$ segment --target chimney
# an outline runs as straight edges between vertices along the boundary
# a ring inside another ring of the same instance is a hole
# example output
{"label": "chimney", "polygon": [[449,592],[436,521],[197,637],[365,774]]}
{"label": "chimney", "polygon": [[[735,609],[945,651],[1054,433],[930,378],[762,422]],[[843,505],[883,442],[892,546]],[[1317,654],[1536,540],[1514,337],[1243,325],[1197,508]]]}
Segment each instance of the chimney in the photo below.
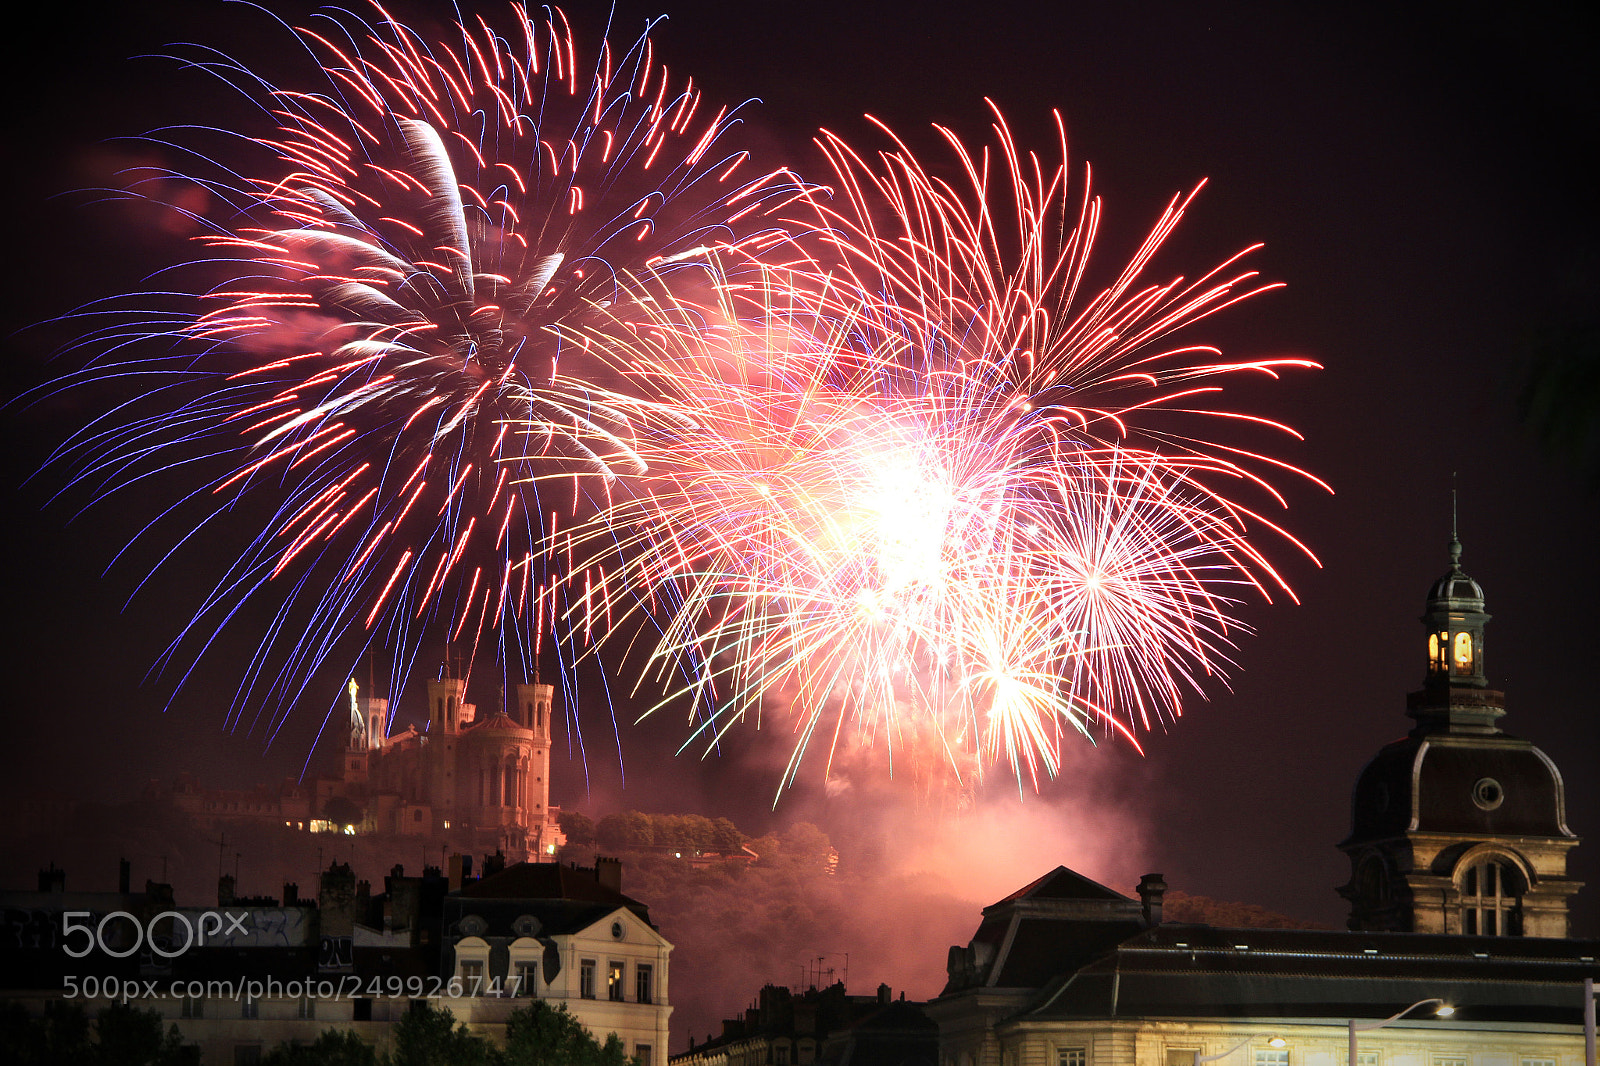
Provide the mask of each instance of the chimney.
{"label": "chimney", "polygon": [[283,886],[283,906],[287,908],[290,907],[296,907],[299,905],[298,886],[296,882],[286,882]]}
{"label": "chimney", "polygon": [[620,894],[621,890],[621,860],[617,858],[602,857],[597,855],[595,862],[595,873],[596,881],[602,886]]}
{"label": "chimney", "polygon": [[1148,927],[1158,925],[1162,923],[1163,896],[1168,887],[1161,874],[1151,873],[1143,876],[1140,881],[1138,891],[1142,904],[1143,919]]}
{"label": "chimney", "polygon": [[877,990],[877,1000],[880,1005],[888,1005],[892,1000],[892,995],[890,987],[885,983],[880,983]]}
{"label": "chimney", "polygon": [[449,881],[448,892],[458,892],[462,887],[464,882],[471,878],[471,856],[459,854],[450,855],[448,861],[448,877]]}
{"label": "chimney", "polygon": [[118,892],[123,895],[130,894],[131,878],[131,866],[130,861],[124,858],[119,860],[119,871]]}
{"label": "chimney", "polygon": [[233,875],[224,874],[219,877],[218,884],[218,905],[221,909],[231,905],[235,898],[235,879]]}
{"label": "chimney", "polygon": [[52,861],[48,868],[38,871],[38,887],[40,892],[64,892],[64,870],[57,869]]}

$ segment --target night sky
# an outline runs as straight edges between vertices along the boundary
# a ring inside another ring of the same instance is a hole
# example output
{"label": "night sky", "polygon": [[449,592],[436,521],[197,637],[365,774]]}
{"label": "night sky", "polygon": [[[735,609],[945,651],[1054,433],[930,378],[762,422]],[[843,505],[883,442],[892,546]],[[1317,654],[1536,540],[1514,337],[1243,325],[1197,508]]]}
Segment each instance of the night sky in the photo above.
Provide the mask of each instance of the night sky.
{"label": "night sky", "polygon": [[[870,112],[932,151],[927,123],[947,124],[973,143],[987,132],[986,94],[1002,107],[1022,142],[1050,150],[1050,107],[1063,110],[1076,163],[1090,162],[1109,217],[1101,255],[1125,255],[1172,194],[1210,180],[1159,271],[1192,271],[1259,240],[1255,266],[1289,286],[1206,325],[1229,356],[1303,354],[1326,367],[1234,395],[1236,408],[1288,422],[1306,436],[1273,452],[1330,482],[1335,495],[1284,476],[1290,507],[1275,517],[1311,545],[1322,565],[1271,547],[1302,603],[1246,606],[1235,671],[1174,723],[1143,736],[1143,758],[1115,742],[1073,751],[1071,773],[1020,804],[1001,780],[981,798],[987,817],[1049,821],[1060,833],[1005,837],[1027,878],[1064,862],[1130,893],[1139,873],[1159,869],[1173,887],[1341,926],[1349,790],[1366,758],[1409,729],[1404,696],[1423,680],[1423,597],[1448,564],[1453,476],[1466,569],[1487,591],[1490,682],[1507,693],[1506,730],[1541,744],[1566,774],[1568,824],[1590,840],[1574,853],[1576,933],[1600,937],[1600,709],[1592,682],[1597,508],[1580,475],[1544,453],[1518,419],[1516,401],[1536,338],[1593,318],[1599,272],[1592,162],[1596,141],[1596,23],[1573,6],[1341,5],[1291,14],[1286,5],[1070,4],[1032,5],[786,4],[619,5],[616,37],[632,40],[648,14],[671,16],[656,34],[658,54],[717,101],[761,100],[747,112],[771,158],[820,176],[809,135],[820,125],[875,147],[861,114]],[[186,768],[216,786],[299,774],[322,708],[308,707],[267,753],[261,735],[222,727],[249,633],[232,631],[174,699],[172,673],[141,679],[221,569],[202,544],[135,594],[148,551],[102,573],[156,504],[146,497],[86,511],[45,503],[61,472],[22,482],[113,387],[4,412],[12,632],[5,644],[6,728],[0,798],[31,791],[113,800]],[[163,60],[130,58],[181,40],[212,42],[271,74],[282,32],[243,4],[165,3],[13,31],[6,120],[10,286],[4,304],[9,393],[46,381],[59,330],[14,331],[95,299],[137,289],[185,247],[127,212],[64,193],[101,181],[111,138],[242,109],[198,94]],[[739,735],[721,758],[673,757],[681,722],[621,725],[622,772],[604,708],[586,708],[588,760],[555,767],[555,800],[599,813],[621,806],[725,814],[752,831],[804,817],[887,862],[894,851],[860,794],[827,799],[813,775],[770,809],[784,734]],[[578,3],[569,12],[592,42],[606,9]],[[417,24],[447,7],[395,5]],[[25,885],[32,871],[5,870],[6,884]],[[926,816],[957,838],[972,830]],[[270,4],[291,18],[309,7]]]}

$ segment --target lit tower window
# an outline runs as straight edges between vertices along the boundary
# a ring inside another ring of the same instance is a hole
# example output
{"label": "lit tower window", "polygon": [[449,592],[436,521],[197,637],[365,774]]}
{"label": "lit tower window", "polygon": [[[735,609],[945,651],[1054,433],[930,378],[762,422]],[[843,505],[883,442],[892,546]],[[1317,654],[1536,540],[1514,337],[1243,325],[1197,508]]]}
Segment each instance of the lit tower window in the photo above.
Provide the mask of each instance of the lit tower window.
{"label": "lit tower window", "polygon": [[1460,567],[1461,543],[1453,537],[1450,546],[1451,570],[1435,582],[1429,594],[1423,622],[1427,628],[1428,679],[1478,687],[1486,686],[1483,633],[1490,616],[1485,612],[1482,588]]}

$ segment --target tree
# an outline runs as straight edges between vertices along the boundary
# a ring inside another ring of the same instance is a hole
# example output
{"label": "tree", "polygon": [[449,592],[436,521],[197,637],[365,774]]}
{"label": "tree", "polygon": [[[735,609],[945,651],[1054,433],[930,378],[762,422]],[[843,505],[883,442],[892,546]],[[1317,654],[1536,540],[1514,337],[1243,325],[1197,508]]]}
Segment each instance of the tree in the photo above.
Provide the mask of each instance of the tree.
{"label": "tree", "polygon": [[831,843],[826,833],[814,824],[807,822],[795,822],[785,830],[780,839],[782,857],[804,865],[820,867],[824,864],[831,848]]}
{"label": "tree", "polygon": [[770,863],[778,857],[781,847],[778,836],[770,832],[760,837],[744,841],[743,845],[754,851],[763,863]]}
{"label": "tree", "polygon": [[554,1007],[543,1001],[536,1001],[516,1010],[507,1019],[504,1066],[638,1066],[625,1053],[622,1043],[615,1033],[608,1034],[605,1044],[600,1044],[562,1004]]}
{"label": "tree", "polygon": [[376,1050],[351,1030],[327,1029],[314,1041],[306,1045],[282,1043],[262,1058],[262,1066],[378,1066],[379,1060]]}
{"label": "tree", "polygon": [[683,816],[672,814],[651,814],[645,816],[651,821],[653,842],[658,845],[680,848],[687,846],[684,829]]}
{"label": "tree", "polygon": [[365,813],[361,806],[352,800],[342,796],[333,796],[324,804],[321,812],[323,818],[341,827],[346,825],[357,826],[361,825],[365,819]]}
{"label": "tree", "polygon": [[650,817],[638,811],[628,811],[607,815],[599,820],[597,827],[597,838],[603,844],[610,846],[635,846],[650,845],[654,843],[654,829]]}
{"label": "tree", "polygon": [[746,837],[727,817],[719,817],[712,823],[711,848],[725,855],[737,854],[741,852]]}
{"label": "tree", "polygon": [[88,1018],[80,1004],[57,1001],[47,1003],[43,1016],[33,1017],[19,1002],[0,1003],[0,1061],[25,1066],[92,1066],[96,1061],[95,1050],[90,1041]]}
{"label": "tree", "polygon": [[715,827],[713,822],[705,816],[696,814],[681,815],[680,829],[685,847],[697,849],[711,849],[715,847]]}
{"label": "tree", "polygon": [[98,1013],[95,1025],[99,1062],[120,1066],[199,1066],[200,1050],[198,1045],[185,1045],[176,1025],[172,1025],[164,1033],[160,1012],[140,1010],[127,1004],[114,1004]]}
{"label": "tree", "polygon": [[413,1000],[411,1007],[393,1028],[393,1050],[388,1059],[389,1066],[491,1066],[498,1058],[495,1047],[486,1039],[473,1033],[447,1009],[437,1008],[425,1000]]}
{"label": "tree", "polygon": [[594,844],[596,837],[596,827],[594,821],[580,812],[563,810],[558,817],[558,823],[562,831],[566,836],[569,844],[578,845]]}

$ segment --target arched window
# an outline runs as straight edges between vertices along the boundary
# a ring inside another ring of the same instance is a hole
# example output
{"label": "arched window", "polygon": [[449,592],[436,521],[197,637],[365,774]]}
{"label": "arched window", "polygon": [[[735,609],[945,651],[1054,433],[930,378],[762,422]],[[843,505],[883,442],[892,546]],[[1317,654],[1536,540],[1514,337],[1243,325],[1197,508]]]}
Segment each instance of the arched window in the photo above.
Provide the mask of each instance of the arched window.
{"label": "arched window", "polygon": [[1525,888],[1522,876],[1515,866],[1505,859],[1488,856],[1475,861],[1465,869],[1461,882],[1462,932],[1469,935],[1506,936],[1521,936],[1520,898]]}
{"label": "arched window", "polygon": [[1371,907],[1389,903],[1390,887],[1388,872],[1382,858],[1370,854],[1362,860],[1358,868],[1356,878],[1356,889],[1362,901]]}
{"label": "arched window", "polygon": [[503,770],[504,782],[504,805],[513,807],[518,805],[517,792],[517,778],[515,757],[509,754],[505,761]]}
{"label": "arched window", "polygon": [[468,996],[480,996],[489,993],[488,968],[489,944],[479,936],[464,936],[455,944],[454,949],[456,966],[454,976],[460,980],[461,994]]}
{"label": "arched window", "polygon": [[1456,634],[1454,640],[1454,656],[1455,672],[1460,675],[1471,675],[1474,671],[1474,663],[1473,640],[1471,633],[1463,631]]}

